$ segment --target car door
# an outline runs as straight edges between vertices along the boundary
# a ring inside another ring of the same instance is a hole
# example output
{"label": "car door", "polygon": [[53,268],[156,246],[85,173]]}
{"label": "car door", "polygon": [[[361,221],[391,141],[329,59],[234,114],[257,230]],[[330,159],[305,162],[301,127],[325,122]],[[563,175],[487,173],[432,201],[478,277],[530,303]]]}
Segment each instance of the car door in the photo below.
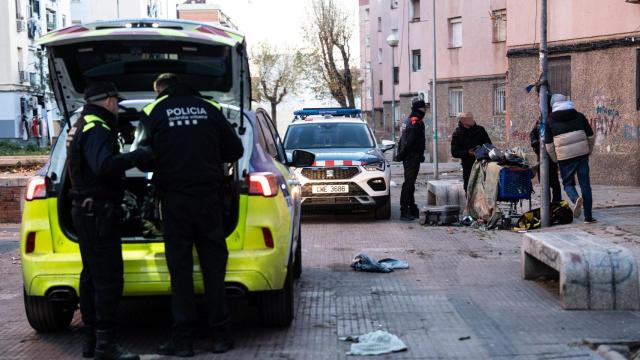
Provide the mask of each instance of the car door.
{"label": "car door", "polygon": [[267,150],[273,158],[278,169],[283,176],[285,180],[286,191],[285,196],[291,217],[294,238],[297,238],[300,221],[301,208],[300,203],[300,184],[291,168],[287,164],[287,159],[281,139],[274,125],[266,111],[260,109],[256,113],[260,127],[262,130],[267,143]]}

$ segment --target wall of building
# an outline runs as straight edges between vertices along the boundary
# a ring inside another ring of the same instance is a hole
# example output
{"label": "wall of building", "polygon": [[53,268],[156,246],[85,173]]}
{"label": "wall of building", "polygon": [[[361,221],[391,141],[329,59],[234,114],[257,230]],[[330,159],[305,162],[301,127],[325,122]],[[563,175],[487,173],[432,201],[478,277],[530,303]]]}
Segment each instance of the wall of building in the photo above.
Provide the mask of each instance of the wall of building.
{"label": "wall of building", "polygon": [[[596,134],[596,145],[591,158],[591,175],[593,183],[624,185],[640,185],[640,174],[637,170],[640,165],[640,158],[637,154],[640,150],[640,111],[636,109],[636,104],[637,64],[640,49],[639,45],[619,47],[590,51],[555,53],[551,56],[571,56],[571,96],[578,111],[585,114]],[[509,78],[507,106],[510,118],[509,135],[509,145],[529,145],[528,135],[539,113],[535,94],[527,94],[524,90],[525,85],[536,79],[538,72],[538,57],[510,57]]]}
{"label": "wall of building", "polygon": [[170,8],[169,0],[76,0],[71,5],[71,15],[73,23],[83,23],[92,22],[100,20],[125,19],[133,19],[153,17],[162,18],[175,18],[175,9]]}
{"label": "wall of building", "polygon": [[[399,69],[399,84],[395,85],[396,101],[399,107],[397,121],[401,121],[409,114],[411,101],[420,92],[430,91],[433,71],[432,32],[434,15],[431,1],[421,0],[419,18],[410,17],[410,0],[400,0],[396,9],[390,9],[390,1],[365,1],[360,2],[361,67],[367,69],[367,62],[371,62],[371,70],[365,73],[364,84],[372,89],[374,99],[365,99],[363,108],[367,111],[374,107],[384,107],[384,116],[389,125],[391,121],[391,112],[392,51],[395,55],[393,62]],[[503,9],[507,6],[506,0],[485,0],[477,1],[450,0],[436,3],[436,41],[438,82],[464,87],[464,110],[474,112],[480,123],[489,125],[496,137],[502,139],[505,132],[494,125],[504,123],[504,115],[494,120],[493,111],[493,88],[495,81],[487,81],[486,77],[504,79],[507,69],[506,42],[493,42],[493,28],[492,11]],[[449,117],[448,85],[438,89],[438,109],[441,147],[447,148],[447,152],[440,151],[440,155],[448,153],[448,143],[455,119]],[[450,48],[449,18],[462,17],[462,47]],[[394,52],[385,40],[394,28],[398,28],[399,43]],[[412,50],[420,50],[421,60],[421,70],[412,71]],[[432,134],[430,114],[427,121],[428,132]],[[379,79],[383,81],[383,94],[380,95]],[[382,49],[382,63],[378,59],[378,49]],[[382,18],[382,26],[378,32],[378,17]],[[426,140],[431,141],[432,135]]]}
{"label": "wall of building", "polygon": [[21,222],[21,214],[24,200],[24,193],[26,184],[28,179],[26,178],[0,178],[0,223],[17,223]]}
{"label": "wall of building", "polygon": [[[552,42],[600,37],[612,34],[624,34],[637,32],[640,25],[640,4],[629,3],[622,0],[562,0],[562,1],[548,1],[549,26],[548,31],[548,41]],[[539,25],[541,9],[540,4],[541,0],[530,1],[514,0],[507,0],[508,15],[507,30],[508,34],[507,41],[507,47],[513,47],[528,46],[539,42]]]}
{"label": "wall of building", "polygon": [[[48,23],[47,16],[48,10],[56,14],[55,23],[51,22],[52,29],[58,29],[71,24],[70,9],[70,0],[39,0],[39,13],[29,14],[28,5],[33,0],[0,1],[0,61],[3,65],[0,69],[0,105],[3,110],[0,114],[0,138],[9,139],[20,139],[24,136],[23,116],[30,122],[34,117],[41,123],[40,135],[49,135],[47,129],[52,129],[55,123],[60,117],[55,108],[51,93],[48,89],[48,69],[36,43],[37,39],[48,31]],[[27,78],[20,79],[20,70],[24,72]],[[38,103],[36,98],[44,96],[45,101]],[[22,107],[20,99],[25,100]],[[15,11],[18,4],[19,11]]]}
{"label": "wall of building", "polygon": [[196,21],[212,23],[216,24],[220,22],[219,13],[217,10],[182,10],[178,9],[178,17],[179,19]]}

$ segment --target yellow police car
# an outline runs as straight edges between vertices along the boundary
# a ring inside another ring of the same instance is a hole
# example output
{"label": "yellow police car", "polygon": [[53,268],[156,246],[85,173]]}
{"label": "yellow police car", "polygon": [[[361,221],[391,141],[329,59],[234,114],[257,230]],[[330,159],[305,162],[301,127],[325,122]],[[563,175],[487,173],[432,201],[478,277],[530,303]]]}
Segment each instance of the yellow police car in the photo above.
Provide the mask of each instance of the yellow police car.
{"label": "yellow police car", "polygon": [[[67,125],[60,135],[43,170],[28,183],[20,235],[25,310],[30,326],[41,332],[61,330],[68,326],[77,307],[81,261],[77,238],[70,214],[69,181],[66,170],[66,128],[75,121],[83,104],[83,91],[88,83],[95,81],[113,81],[127,101],[121,103],[120,122],[136,124],[141,115],[141,109],[154,99],[152,83],[157,74],[168,72],[176,73],[204,95],[219,102],[225,115],[236,129],[246,152],[238,162],[225,165],[226,175],[223,191],[229,195],[225,204],[225,227],[229,256],[225,281],[228,295],[255,296],[258,300],[261,319],[266,325],[287,325],[293,318],[293,281],[301,272],[300,195],[299,183],[289,166],[309,166],[314,160],[313,154],[301,150],[288,160],[274,124],[265,111],[241,111],[250,101],[250,79],[245,42],[242,35],[229,29],[195,22],[156,20],[123,21],[118,20],[73,26],[42,36],[40,44],[47,49],[50,79],[59,108],[63,111]],[[170,295],[170,278],[165,259],[161,220],[157,215],[158,202],[149,175],[134,169],[126,173],[127,187],[120,211],[124,268],[124,296]],[[196,292],[203,293],[202,277],[196,258],[194,264],[194,283]],[[129,151],[134,136],[123,128],[121,151]]]}

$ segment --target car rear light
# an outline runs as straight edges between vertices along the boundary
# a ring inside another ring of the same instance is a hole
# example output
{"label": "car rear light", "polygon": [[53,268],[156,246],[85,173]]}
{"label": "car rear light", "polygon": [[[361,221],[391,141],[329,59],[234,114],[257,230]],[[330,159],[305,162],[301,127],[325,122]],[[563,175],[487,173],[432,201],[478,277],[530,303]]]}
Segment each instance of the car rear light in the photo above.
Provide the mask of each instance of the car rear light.
{"label": "car rear light", "polygon": [[278,185],[277,178],[274,174],[267,172],[260,172],[256,173],[249,174],[249,195],[261,195],[267,197],[272,197],[278,195]]}
{"label": "car rear light", "polygon": [[29,182],[27,186],[26,196],[26,200],[31,201],[29,200],[46,198],[46,185],[45,178],[40,176],[32,178]]}
{"label": "car rear light", "polygon": [[265,246],[269,248],[274,248],[274,243],[272,234],[269,228],[262,228],[262,230]]}
{"label": "car rear light", "polygon": [[36,232],[29,232],[27,235],[25,247],[25,253],[33,253],[35,249]]}

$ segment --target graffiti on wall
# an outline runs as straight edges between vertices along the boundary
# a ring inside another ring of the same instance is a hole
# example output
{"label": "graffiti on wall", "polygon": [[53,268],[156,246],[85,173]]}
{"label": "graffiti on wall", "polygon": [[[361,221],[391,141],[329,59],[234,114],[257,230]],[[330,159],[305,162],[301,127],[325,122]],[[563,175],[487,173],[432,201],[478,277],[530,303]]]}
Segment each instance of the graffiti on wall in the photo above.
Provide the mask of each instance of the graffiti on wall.
{"label": "graffiti on wall", "polygon": [[596,145],[601,145],[611,136],[619,131],[621,126],[621,119],[619,111],[612,107],[606,105],[601,101],[597,101],[595,108],[595,115],[590,118],[589,122],[596,136]]}

